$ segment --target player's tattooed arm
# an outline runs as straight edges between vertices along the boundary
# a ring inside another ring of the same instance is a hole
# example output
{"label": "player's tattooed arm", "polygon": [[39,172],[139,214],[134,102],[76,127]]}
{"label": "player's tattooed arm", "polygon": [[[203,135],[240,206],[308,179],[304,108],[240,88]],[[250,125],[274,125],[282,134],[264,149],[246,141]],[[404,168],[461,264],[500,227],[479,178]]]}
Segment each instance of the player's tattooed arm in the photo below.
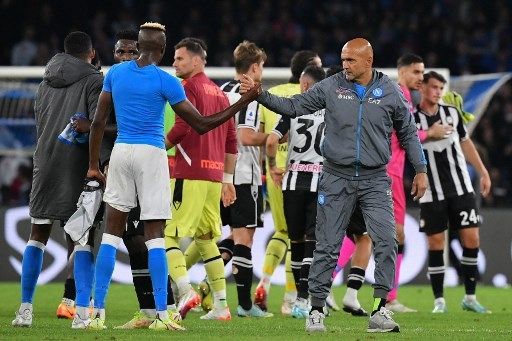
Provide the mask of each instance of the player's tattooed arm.
{"label": "player's tattooed arm", "polygon": [[276,157],[274,156],[269,156],[268,159],[269,167],[276,167]]}

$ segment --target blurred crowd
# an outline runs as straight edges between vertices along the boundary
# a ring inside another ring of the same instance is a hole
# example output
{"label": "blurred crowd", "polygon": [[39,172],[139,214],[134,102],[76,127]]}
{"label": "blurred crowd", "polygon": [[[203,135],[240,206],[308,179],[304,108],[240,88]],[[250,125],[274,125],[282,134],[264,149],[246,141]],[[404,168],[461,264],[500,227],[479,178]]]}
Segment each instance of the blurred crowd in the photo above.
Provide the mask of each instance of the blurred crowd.
{"label": "blurred crowd", "polygon": [[30,191],[32,180],[32,158],[9,156],[4,157],[0,157],[0,205],[16,206],[23,205],[28,205]]}
{"label": "blurred crowd", "polygon": [[512,82],[508,81],[505,85],[500,88],[491,101],[485,113],[473,133],[473,140],[477,145],[483,160],[487,165],[493,185],[492,195],[484,201],[490,206],[508,206],[512,205],[512,105]]}
{"label": "blurred crowd", "polygon": [[[428,67],[448,67],[454,75],[470,73],[483,73],[512,70],[511,0],[482,1],[456,0],[409,1],[405,0],[326,1],[294,0],[273,1],[269,0],[252,1],[248,0],[144,1],[127,0],[115,1],[88,0],[82,7],[71,1],[2,0],[0,4],[0,22],[3,27],[3,48],[0,54],[0,65],[43,65],[56,52],[62,49],[63,38],[71,30],[83,30],[90,34],[104,64],[112,64],[112,47],[114,32],[124,28],[136,28],[145,21],[158,21],[166,25],[170,44],[174,44],[185,36],[197,36],[209,42],[208,61],[210,66],[224,66],[233,64],[231,54],[234,46],[244,38],[252,40],[265,48],[269,57],[267,66],[287,66],[293,52],[302,49],[316,50],[327,65],[337,63],[342,43],[355,36],[363,36],[371,41],[375,50],[376,65],[382,67],[394,67],[398,56],[407,51],[412,51],[424,57]],[[163,63],[171,65],[171,57],[169,52]]]}
{"label": "blurred crowd", "polygon": [[[412,51],[424,57],[426,66],[449,68],[452,75],[471,74],[512,71],[512,41],[511,0],[479,1],[438,0],[413,2],[404,0],[324,1],[297,0],[291,1],[250,0],[142,1],[131,0],[103,1],[91,0],[82,6],[72,1],[2,0],[0,4],[0,27],[3,33],[0,65],[43,65],[56,53],[62,50],[64,36],[71,30],[81,30],[90,34],[102,64],[111,66],[114,33],[121,29],[136,28],[145,21],[157,21],[166,25],[169,48],[185,36],[203,37],[209,45],[208,66],[231,66],[233,47],[245,38],[255,41],[267,51],[268,59],[265,66],[286,67],[293,53],[301,49],[311,49],[318,52],[325,65],[337,64],[342,43],[356,36],[363,36],[371,41],[375,51],[375,65],[382,67],[395,67],[397,57],[405,52]],[[474,138],[490,171],[494,187],[492,195],[482,203],[491,206],[512,205],[512,139],[512,86],[510,81],[497,93],[480,123],[474,131]],[[27,201],[31,178],[31,160],[13,157],[0,157],[0,204],[22,204]],[[168,49],[162,64],[172,65],[172,47]]]}

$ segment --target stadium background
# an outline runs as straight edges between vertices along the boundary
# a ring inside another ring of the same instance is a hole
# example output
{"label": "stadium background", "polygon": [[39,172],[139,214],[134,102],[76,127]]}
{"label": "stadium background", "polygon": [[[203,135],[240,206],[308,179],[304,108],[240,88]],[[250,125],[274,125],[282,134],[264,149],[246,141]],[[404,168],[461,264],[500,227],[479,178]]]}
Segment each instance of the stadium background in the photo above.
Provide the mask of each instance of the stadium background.
{"label": "stadium background", "polygon": [[[174,1],[88,1],[87,5],[79,8],[72,1],[6,1],[0,3],[0,27],[4,33],[0,54],[0,115],[0,258],[4,261],[0,281],[18,281],[21,257],[29,229],[27,206],[32,172],[30,154],[36,141],[32,105],[35,89],[42,73],[40,68],[11,70],[10,66],[43,66],[55,52],[61,51],[63,38],[70,30],[83,30],[91,35],[103,65],[111,65],[115,30],[136,27],[147,20],[163,22],[168,29],[168,50],[162,65],[172,65],[172,45],[185,36],[197,36],[205,39],[209,45],[208,67],[228,67],[232,65],[232,49],[243,39],[249,39],[264,47],[268,54],[267,67],[285,67],[274,72],[285,74],[279,78],[285,83],[288,63],[292,54],[299,49],[312,49],[319,53],[325,66],[339,63],[339,52],[343,43],[352,37],[363,36],[372,42],[375,52],[375,64],[382,68],[394,68],[397,56],[409,50],[423,56],[428,68],[447,68],[450,73],[450,85],[465,96],[466,110],[478,112],[480,120],[473,128],[473,137],[489,169],[493,183],[492,195],[482,201],[484,222],[481,235],[483,256],[479,259],[483,282],[506,285],[512,277],[512,233],[506,223],[512,220],[511,164],[512,156],[512,85],[509,80],[512,69],[512,24],[508,19],[511,13],[511,1],[453,1],[447,0],[410,2],[398,0],[364,1],[351,2],[343,1],[205,1],[182,2]],[[405,282],[426,283],[424,240],[416,231],[417,208],[411,202],[407,229],[414,238],[414,247],[406,250],[405,267],[413,270],[401,277]],[[64,279],[63,239],[60,230],[55,228],[49,245],[41,282]],[[115,280],[129,281],[128,261],[124,254],[118,262]],[[263,252],[265,242],[271,233],[261,232],[254,252]],[[219,82],[234,73],[225,68],[223,75],[216,77]],[[265,231],[271,231],[271,221],[267,218]],[[275,280],[280,283],[283,272],[281,268]],[[406,8],[410,15],[400,15]],[[452,282],[458,280],[452,272]],[[30,76],[21,76],[28,70]]]}

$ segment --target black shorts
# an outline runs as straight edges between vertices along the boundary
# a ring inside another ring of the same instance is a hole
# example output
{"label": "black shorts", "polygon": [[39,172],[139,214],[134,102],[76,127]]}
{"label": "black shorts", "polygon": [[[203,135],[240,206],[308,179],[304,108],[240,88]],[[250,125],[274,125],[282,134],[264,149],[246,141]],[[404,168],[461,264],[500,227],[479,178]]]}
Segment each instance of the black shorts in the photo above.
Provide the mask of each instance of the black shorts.
{"label": "black shorts", "polygon": [[361,208],[357,203],[346,230],[346,236],[355,243],[354,236],[359,236],[367,234],[367,230]]}
{"label": "black shorts", "polygon": [[293,241],[301,240],[305,237],[309,240],[315,240],[316,212],[317,214],[317,193],[304,190],[283,190],[283,201],[284,213],[288,230],[289,239]]}
{"label": "black shorts", "polygon": [[420,204],[420,231],[430,235],[440,233],[450,228],[452,230],[457,230],[465,228],[480,227],[480,217],[476,203],[475,193],[469,193],[460,196],[450,197],[444,200]]}
{"label": "black shorts", "polygon": [[261,186],[246,184],[242,184],[240,185],[235,185],[236,193],[236,201],[231,205],[227,207],[223,206],[222,202],[220,203],[222,224],[231,226],[233,228],[238,228],[242,227],[253,228],[262,227],[263,225],[261,218],[263,204],[262,199],[262,190]]}
{"label": "black shorts", "polygon": [[128,216],[127,223],[125,231],[123,235],[123,238],[125,238],[133,236],[144,236],[144,225],[143,221],[140,221],[140,206],[137,206],[130,211]]}

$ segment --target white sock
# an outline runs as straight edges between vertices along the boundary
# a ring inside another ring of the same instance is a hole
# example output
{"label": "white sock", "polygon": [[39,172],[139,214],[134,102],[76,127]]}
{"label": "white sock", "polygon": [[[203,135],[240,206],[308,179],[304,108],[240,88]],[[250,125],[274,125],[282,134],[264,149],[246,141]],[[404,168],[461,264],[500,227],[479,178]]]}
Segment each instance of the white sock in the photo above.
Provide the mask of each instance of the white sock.
{"label": "white sock", "polygon": [[77,306],[76,309],[76,314],[80,319],[85,320],[89,319],[89,308],[87,307],[83,307]]}
{"label": "white sock", "polygon": [[170,304],[172,305],[167,305],[167,310],[176,310],[176,304]]}
{"label": "white sock", "polygon": [[476,301],[476,295],[465,295],[464,299],[467,301]]}
{"label": "white sock", "polygon": [[178,279],[177,279],[176,283],[178,290],[179,295],[180,297],[186,294],[191,290],[192,290],[192,287],[189,280],[188,276],[184,276]]}
{"label": "white sock", "polygon": [[260,281],[260,285],[263,285],[267,294],[268,295],[270,288],[271,283],[270,282],[270,276],[265,274],[263,274],[263,276]]}
{"label": "white sock", "polygon": [[347,288],[347,290],[343,299],[343,304],[351,307],[357,309],[359,309],[361,306],[359,302],[357,297],[358,295],[358,290],[357,290],[353,288]]}
{"label": "white sock", "polygon": [[143,313],[148,317],[154,319],[156,316],[156,310],[154,309],[141,309],[140,311]]}
{"label": "white sock", "polygon": [[167,310],[163,311],[156,311],[156,315],[161,319],[159,320],[168,320],[169,318],[169,316]]}
{"label": "white sock", "polygon": [[70,307],[74,307],[75,305],[75,301],[67,298],[63,298],[61,302],[65,304],[66,306]]}
{"label": "white sock", "polygon": [[445,300],[444,297],[438,297],[440,298],[436,298],[434,301],[434,303],[440,303],[445,304]]}
{"label": "white sock", "polygon": [[308,300],[304,298],[298,297],[297,298],[294,304],[296,304],[300,307],[307,307],[308,305]]}
{"label": "white sock", "polygon": [[19,312],[22,312],[28,309],[28,310],[32,312],[33,311],[33,307],[32,303],[27,302],[25,303],[21,303],[19,310]]}
{"label": "white sock", "polygon": [[214,306],[214,308],[218,308],[221,309],[226,307],[227,305],[226,294],[226,290],[219,290],[221,291],[213,292]]}
{"label": "white sock", "polygon": [[110,245],[116,249],[118,249],[120,242],[121,244],[122,238],[107,233],[103,233],[102,238],[101,244],[106,244]]}
{"label": "white sock", "polygon": [[284,297],[284,301],[293,302],[296,300],[297,296],[297,292],[295,291],[291,292],[285,292]]}
{"label": "white sock", "polygon": [[97,317],[98,317],[103,320],[105,320],[106,315],[105,310],[104,308],[100,309],[95,308],[93,314],[92,318],[95,319]]}

